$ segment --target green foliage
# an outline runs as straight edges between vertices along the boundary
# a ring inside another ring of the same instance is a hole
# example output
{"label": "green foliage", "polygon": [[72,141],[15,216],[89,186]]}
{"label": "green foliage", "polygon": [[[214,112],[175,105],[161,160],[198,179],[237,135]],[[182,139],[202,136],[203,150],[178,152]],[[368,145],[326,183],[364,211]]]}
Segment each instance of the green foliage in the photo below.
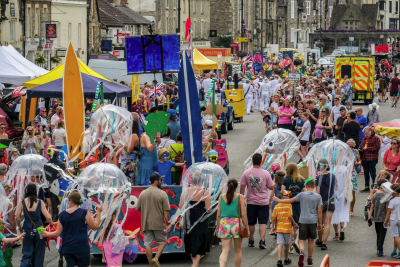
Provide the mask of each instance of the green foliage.
{"label": "green foliage", "polygon": [[36,63],[39,64],[44,64],[46,63],[46,59],[43,55],[39,55],[39,56],[35,58]]}
{"label": "green foliage", "polygon": [[222,47],[229,48],[230,43],[234,41],[233,40],[232,36],[228,35],[230,36],[221,35],[223,36],[220,35],[215,43],[218,47]]}

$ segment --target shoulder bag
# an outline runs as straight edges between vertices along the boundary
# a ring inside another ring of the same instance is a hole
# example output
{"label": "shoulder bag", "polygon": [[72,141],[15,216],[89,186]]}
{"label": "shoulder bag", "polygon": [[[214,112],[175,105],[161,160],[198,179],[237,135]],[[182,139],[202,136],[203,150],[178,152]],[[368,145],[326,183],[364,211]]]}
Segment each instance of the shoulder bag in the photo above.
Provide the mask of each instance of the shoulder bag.
{"label": "shoulder bag", "polygon": [[[22,202],[24,213],[24,215],[28,217],[34,227],[34,228],[38,229],[38,228],[31,218],[28,211],[24,201],[24,200],[23,198]],[[38,205],[41,205],[41,200],[39,199],[38,201]],[[43,228],[43,226],[39,226],[39,228]]]}
{"label": "shoulder bag", "polygon": [[248,234],[248,229],[246,227],[242,227],[241,208],[240,193],[238,196],[238,209],[239,231],[239,237],[242,238],[247,238],[249,233]]}

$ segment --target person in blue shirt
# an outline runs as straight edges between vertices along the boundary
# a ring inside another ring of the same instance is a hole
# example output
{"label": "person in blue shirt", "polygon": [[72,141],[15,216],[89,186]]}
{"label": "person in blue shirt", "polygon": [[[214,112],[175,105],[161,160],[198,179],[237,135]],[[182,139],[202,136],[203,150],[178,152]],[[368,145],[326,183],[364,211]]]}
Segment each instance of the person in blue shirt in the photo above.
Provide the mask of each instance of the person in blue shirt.
{"label": "person in blue shirt", "polygon": [[185,161],[184,163],[176,163],[170,160],[169,159],[169,150],[163,148],[158,150],[159,161],[157,161],[154,167],[154,171],[159,173],[163,178],[164,176],[164,180],[163,185],[164,183],[167,185],[172,185],[171,172],[171,168],[176,166],[177,167],[181,167],[185,165]]}
{"label": "person in blue shirt", "polygon": [[367,126],[367,119],[363,114],[363,109],[359,107],[355,109],[356,115],[357,115],[355,121],[356,121],[360,124],[359,137],[359,143],[361,143],[361,142],[364,137],[364,135],[363,128]]}
{"label": "person in blue shirt", "polygon": [[177,115],[174,109],[170,109],[166,112],[170,114],[170,116],[167,126],[171,129],[171,133],[170,138],[176,142],[176,137],[178,133],[181,129],[180,122],[176,119],[178,119]]}

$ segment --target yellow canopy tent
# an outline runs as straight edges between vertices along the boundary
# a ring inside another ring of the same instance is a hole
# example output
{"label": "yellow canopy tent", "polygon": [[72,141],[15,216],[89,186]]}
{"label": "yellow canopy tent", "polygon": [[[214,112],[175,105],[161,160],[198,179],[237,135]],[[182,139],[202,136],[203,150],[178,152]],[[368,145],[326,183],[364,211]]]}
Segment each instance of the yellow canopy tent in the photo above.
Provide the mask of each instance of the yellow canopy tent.
{"label": "yellow canopy tent", "polygon": [[[44,75],[29,81],[23,83],[23,86],[28,88],[29,89],[55,80],[60,79],[63,77],[64,69],[64,62],[57,67],[51,71]],[[79,59],[78,60],[81,73],[83,73],[89,75],[109,81],[111,81],[110,80],[99,74],[90,68],[84,63]]]}
{"label": "yellow canopy tent", "polygon": [[215,62],[211,60],[206,57],[196,49],[194,49],[194,57],[193,66],[194,70],[206,70],[217,69],[218,67],[217,62]]}

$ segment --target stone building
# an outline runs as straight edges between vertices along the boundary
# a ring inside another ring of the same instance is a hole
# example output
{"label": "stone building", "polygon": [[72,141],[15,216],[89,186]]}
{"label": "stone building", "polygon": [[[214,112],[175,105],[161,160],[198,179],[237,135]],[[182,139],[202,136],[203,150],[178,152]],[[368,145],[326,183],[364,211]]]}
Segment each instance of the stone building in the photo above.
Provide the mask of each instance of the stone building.
{"label": "stone building", "polygon": [[[141,15],[151,22],[154,23],[158,23],[160,19],[160,6],[161,0],[129,0],[127,4],[128,4],[128,7]],[[158,27],[153,27],[154,33],[158,33],[157,28]]]}
{"label": "stone building", "polygon": [[0,41],[5,42],[11,45],[18,50],[22,51],[21,50],[23,47],[23,41],[21,37],[23,29],[23,15],[21,6],[21,2],[17,0],[9,0],[11,1],[0,0],[1,4],[0,23]]}
{"label": "stone building", "polygon": [[[245,42],[241,43],[241,50],[246,51],[253,51],[253,44],[255,24],[254,15],[256,11],[255,8],[255,0],[248,0],[250,1],[242,0],[231,0],[230,2],[232,6],[233,12],[233,27],[234,31],[233,33],[236,38],[242,36],[242,25],[243,25],[242,21],[243,19],[251,42]],[[242,5],[243,2],[243,7]]]}
{"label": "stone building", "polygon": [[87,33],[88,33],[87,40],[89,53],[87,54],[96,54],[100,53],[101,28],[101,24],[99,20],[99,13],[98,11],[97,0],[87,0],[87,18],[88,22]]}

